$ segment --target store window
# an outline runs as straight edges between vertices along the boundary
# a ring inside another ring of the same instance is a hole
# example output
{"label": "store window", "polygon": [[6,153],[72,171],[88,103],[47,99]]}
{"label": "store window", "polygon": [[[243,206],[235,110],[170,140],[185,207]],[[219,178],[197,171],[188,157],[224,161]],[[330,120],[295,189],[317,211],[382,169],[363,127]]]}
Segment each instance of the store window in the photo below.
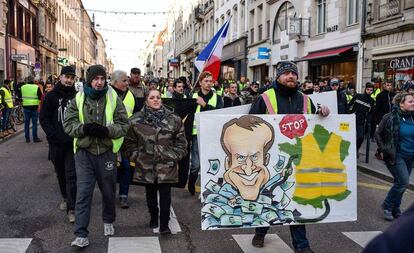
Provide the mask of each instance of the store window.
{"label": "store window", "polygon": [[294,7],[291,3],[287,1],[287,2],[283,3],[280,8],[276,16],[275,23],[273,29],[273,42],[278,44],[281,36],[281,32],[286,31],[290,17],[295,17],[296,13]]}
{"label": "store window", "polygon": [[406,57],[402,57],[373,61],[372,80],[391,80],[396,88],[402,88],[401,85],[408,81],[414,81],[414,56],[408,56]]}
{"label": "store window", "polygon": [[356,79],[356,61],[350,61],[348,62],[330,63],[326,64],[314,65],[312,67],[312,71],[311,75],[314,79],[314,81],[319,80],[326,80],[335,77],[345,81],[345,83],[355,83]]}
{"label": "store window", "polygon": [[359,22],[359,0],[347,0],[347,25],[351,25],[355,24]]}

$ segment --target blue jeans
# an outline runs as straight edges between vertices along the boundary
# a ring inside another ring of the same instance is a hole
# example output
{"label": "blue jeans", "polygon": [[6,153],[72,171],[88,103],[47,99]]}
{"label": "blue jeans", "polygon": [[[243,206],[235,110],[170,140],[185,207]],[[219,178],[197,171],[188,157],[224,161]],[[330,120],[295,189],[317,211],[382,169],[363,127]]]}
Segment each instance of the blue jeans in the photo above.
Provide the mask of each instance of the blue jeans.
{"label": "blue jeans", "polygon": [[8,130],[8,123],[9,117],[11,110],[10,108],[5,108],[3,109],[2,118],[3,116],[0,129],[1,131],[5,131]]}
{"label": "blue jeans", "polygon": [[24,120],[25,126],[24,124],[25,136],[26,140],[30,140],[30,119],[32,122],[32,132],[33,140],[38,139],[37,131],[38,121],[38,113],[37,109],[34,109],[24,108]]}
{"label": "blue jeans", "polygon": [[121,168],[119,171],[119,197],[127,198],[128,196],[130,181],[131,174],[131,170],[130,166],[129,159],[123,157],[121,163]]}
{"label": "blue jeans", "polygon": [[[309,242],[306,236],[306,229],[305,225],[291,225],[290,227],[289,225],[292,240],[292,244],[295,249],[297,250],[306,249],[310,248]],[[255,234],[260,235],[266,235],[270,227],[259,227],[255,229]]]}
{"label": "blue jeans", "polygon": [[197,135],[195,135],[192,137],[191,156],[191,160],[190,173],[198,173],[200,170],[200,162],[199,151],[198,146]]}
{"label": "blue jeans", "polygon": [[387,167],[394,178],[394,182],[383,203],[383,208],[390,211],[397,210],[400,208],[401,202],[402,197],[409,184],[410,175],[412,170],[413,160],[412,158],[410,159],[402,157],[398,152],[396,155],[394,166],[387,163]]}

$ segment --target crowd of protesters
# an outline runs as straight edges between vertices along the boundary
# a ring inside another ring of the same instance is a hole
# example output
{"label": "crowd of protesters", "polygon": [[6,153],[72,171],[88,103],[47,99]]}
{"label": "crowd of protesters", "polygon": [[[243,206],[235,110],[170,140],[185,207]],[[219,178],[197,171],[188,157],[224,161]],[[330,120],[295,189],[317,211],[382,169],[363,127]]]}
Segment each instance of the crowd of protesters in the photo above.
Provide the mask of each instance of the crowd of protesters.
{"label": "crowd of protesters", "polygon": [[[336,92],[338,114],[356,114],[357,151],[364,141],[372,139],[378,126],[375,136],[378,147],[376,157],[383,160],[396,180],[382,206],[385,220],[393,220],[401,215],[400,205],[402,196],[406,188],[413,161],[414,147],[414,123],[412,115],[414,108],[414,83],[408,82],[396,90],[389,79],[365,84],[363,94],[356,93],[355,85],[336,77],[314,81],[308,77],[300,84],[296,64],[289,62],[280,62],[274,82],[268,78],[261,84],[243,77],[238,80],[214,81],[212,73],[202,72],[194,85],[184,76],[177,78],[155,78],[150,75],[142,76],[139,68],[132,68],[129,73],[117,69],[109,76],[101,65],[91,65],[86,74],[86,80],[80,79],[76,83],[76,70],[70,66],[63,67],[59,77],[52,76],[44,83],[29,77],[27,82],[14,85],[12,81],[5,80],[0,90],[1,107],[3,119],[0,123],[0,139],[12,134],[8,128],[8,115],[17,102],[23,106],[25,127],[25,142],[42,142],[37,133],[38,117],[49,144],[49,158],[54,166],[62,198],[58,208],[67,212],[69,222],[73,223],[76,237],[71,246],[83,248],[89,245],[88,230],[91,213],[91,202],[94,186],[98,183],[102,196],[102,216],[105,237],[115,235],[116,183],[119,182],[119,204],[121,208],[129,208],[128,195],[132,175],[130,161],[142,169],[134,171],[137,181],[145,184],[147,205],[150,215],[149,227],[153,228],[160,227],[160,234],[171,234],[168,224],[171,201],[171,185],[178,182],[177,164],[190,152],[191,158],[187,189],[194,196],[200,168],[196,122],[194,118],[190,137],[186,138],[182,121],[176,114],[163,104],[163,98],[180,99],[194,99],[196,112],[200,112],[248,104],[253,104],[251,113],[271,113],[263,101],[263,94],[276,93],[285,98],[293,96],[298,97],[331,91]],[[292,238],[296,252],[311,252],[304,225],[292,230]],[[255,247],[263,247],[264,237],[267,231],[257,230],[252,243]],[[329,108],[311,103],[311,111],[302,113],[317,113],[327,117]],[[281,106],[279,113],[300,113],[286,110]],[[30,136],[30,120],[32,124],[32,135]],[[117,162],[121,163],[117,170]]]}

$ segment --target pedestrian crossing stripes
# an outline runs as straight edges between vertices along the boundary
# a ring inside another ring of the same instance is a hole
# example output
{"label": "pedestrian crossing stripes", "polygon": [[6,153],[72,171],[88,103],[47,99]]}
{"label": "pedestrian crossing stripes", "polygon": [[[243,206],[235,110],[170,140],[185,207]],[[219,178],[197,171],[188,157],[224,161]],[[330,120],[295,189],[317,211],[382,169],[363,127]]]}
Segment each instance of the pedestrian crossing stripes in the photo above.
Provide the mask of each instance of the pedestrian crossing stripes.
{"label": "pedestrian crossing stripes", "polygon": [[244,253],[269,253],[273,252],[284,253],[293,253],[293,251],[278,235],[274,234],[270,234],[266,235],[264,243],[265,246],[262,248],[257,248],[253,246],[252,246],[251,242],[254,235],[250,234],[241,234],[239,235],[232,235]]}
{"label": "pedestrian crossing stripes", "polygon": [[[108,244],[107,253],[127,253],[131,252],[154,253],[162,253],[159,236],[148,236],[144,237],[112,237],[108,238]],[[276,234],[269,234],[265,236],[264,248],[256,248],[250,244],[254,234],[236,234],[232,236],[240,248],[245,253],[268,253],[272,252],[287,253],[294,253],[293,249]],[[31,238],[5,238],[0,240],[0,253],[25,253],[29,247],[32,240]],[[381,231],[365,231],[361,232],[343,232],[341,233],[363,248],[376,236],[382,233]],[[177,232],[181,231],[177,221],[177,227],[173,230]],[[173,228],[170,222],[171,230]]]}
{"label": "pedestrian crossing stripes", "polygon": [[366,246],[373,238],[382,233],[381,231],[365,231],[361,232],[342,232],[343,234],[358,244],[362,247],[365,248]]}
{"label": "pedestrian crossing stripes", "polygon": [[108,253],[128,253],[132,252],[153,253],[162,253],[158,237],[121,237],[115,238],[117,237],[110,237],[108,243]]}
{"label": "pedestrian crossing stripes", "polygon": [[30,244],[32,240],[31,238],[9,238],[5,239],[0,239],[0,248],[2,253],[25,253]]}

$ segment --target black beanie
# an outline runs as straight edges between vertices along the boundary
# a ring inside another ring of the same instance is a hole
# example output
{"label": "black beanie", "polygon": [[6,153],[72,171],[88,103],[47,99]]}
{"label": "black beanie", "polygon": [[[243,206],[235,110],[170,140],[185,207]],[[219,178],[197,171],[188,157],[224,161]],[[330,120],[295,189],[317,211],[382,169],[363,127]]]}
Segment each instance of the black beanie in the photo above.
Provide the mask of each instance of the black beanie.
{"label": "black beanie", "polygon": [[87,84],[91,84],[92,80],[97,76],[104,76],[104,77],[106,81],[106,72],[105,68],[101,65],[93,65],[88,68],[86,76],[86,80]]}
{"label": "black beanie", "polygon": [[298,78],[298,70],[296,64],[292,62],[288,61],[280,61],[276,66],[276,80],[283,74],[287,72],[291,72],[295,73]]}

